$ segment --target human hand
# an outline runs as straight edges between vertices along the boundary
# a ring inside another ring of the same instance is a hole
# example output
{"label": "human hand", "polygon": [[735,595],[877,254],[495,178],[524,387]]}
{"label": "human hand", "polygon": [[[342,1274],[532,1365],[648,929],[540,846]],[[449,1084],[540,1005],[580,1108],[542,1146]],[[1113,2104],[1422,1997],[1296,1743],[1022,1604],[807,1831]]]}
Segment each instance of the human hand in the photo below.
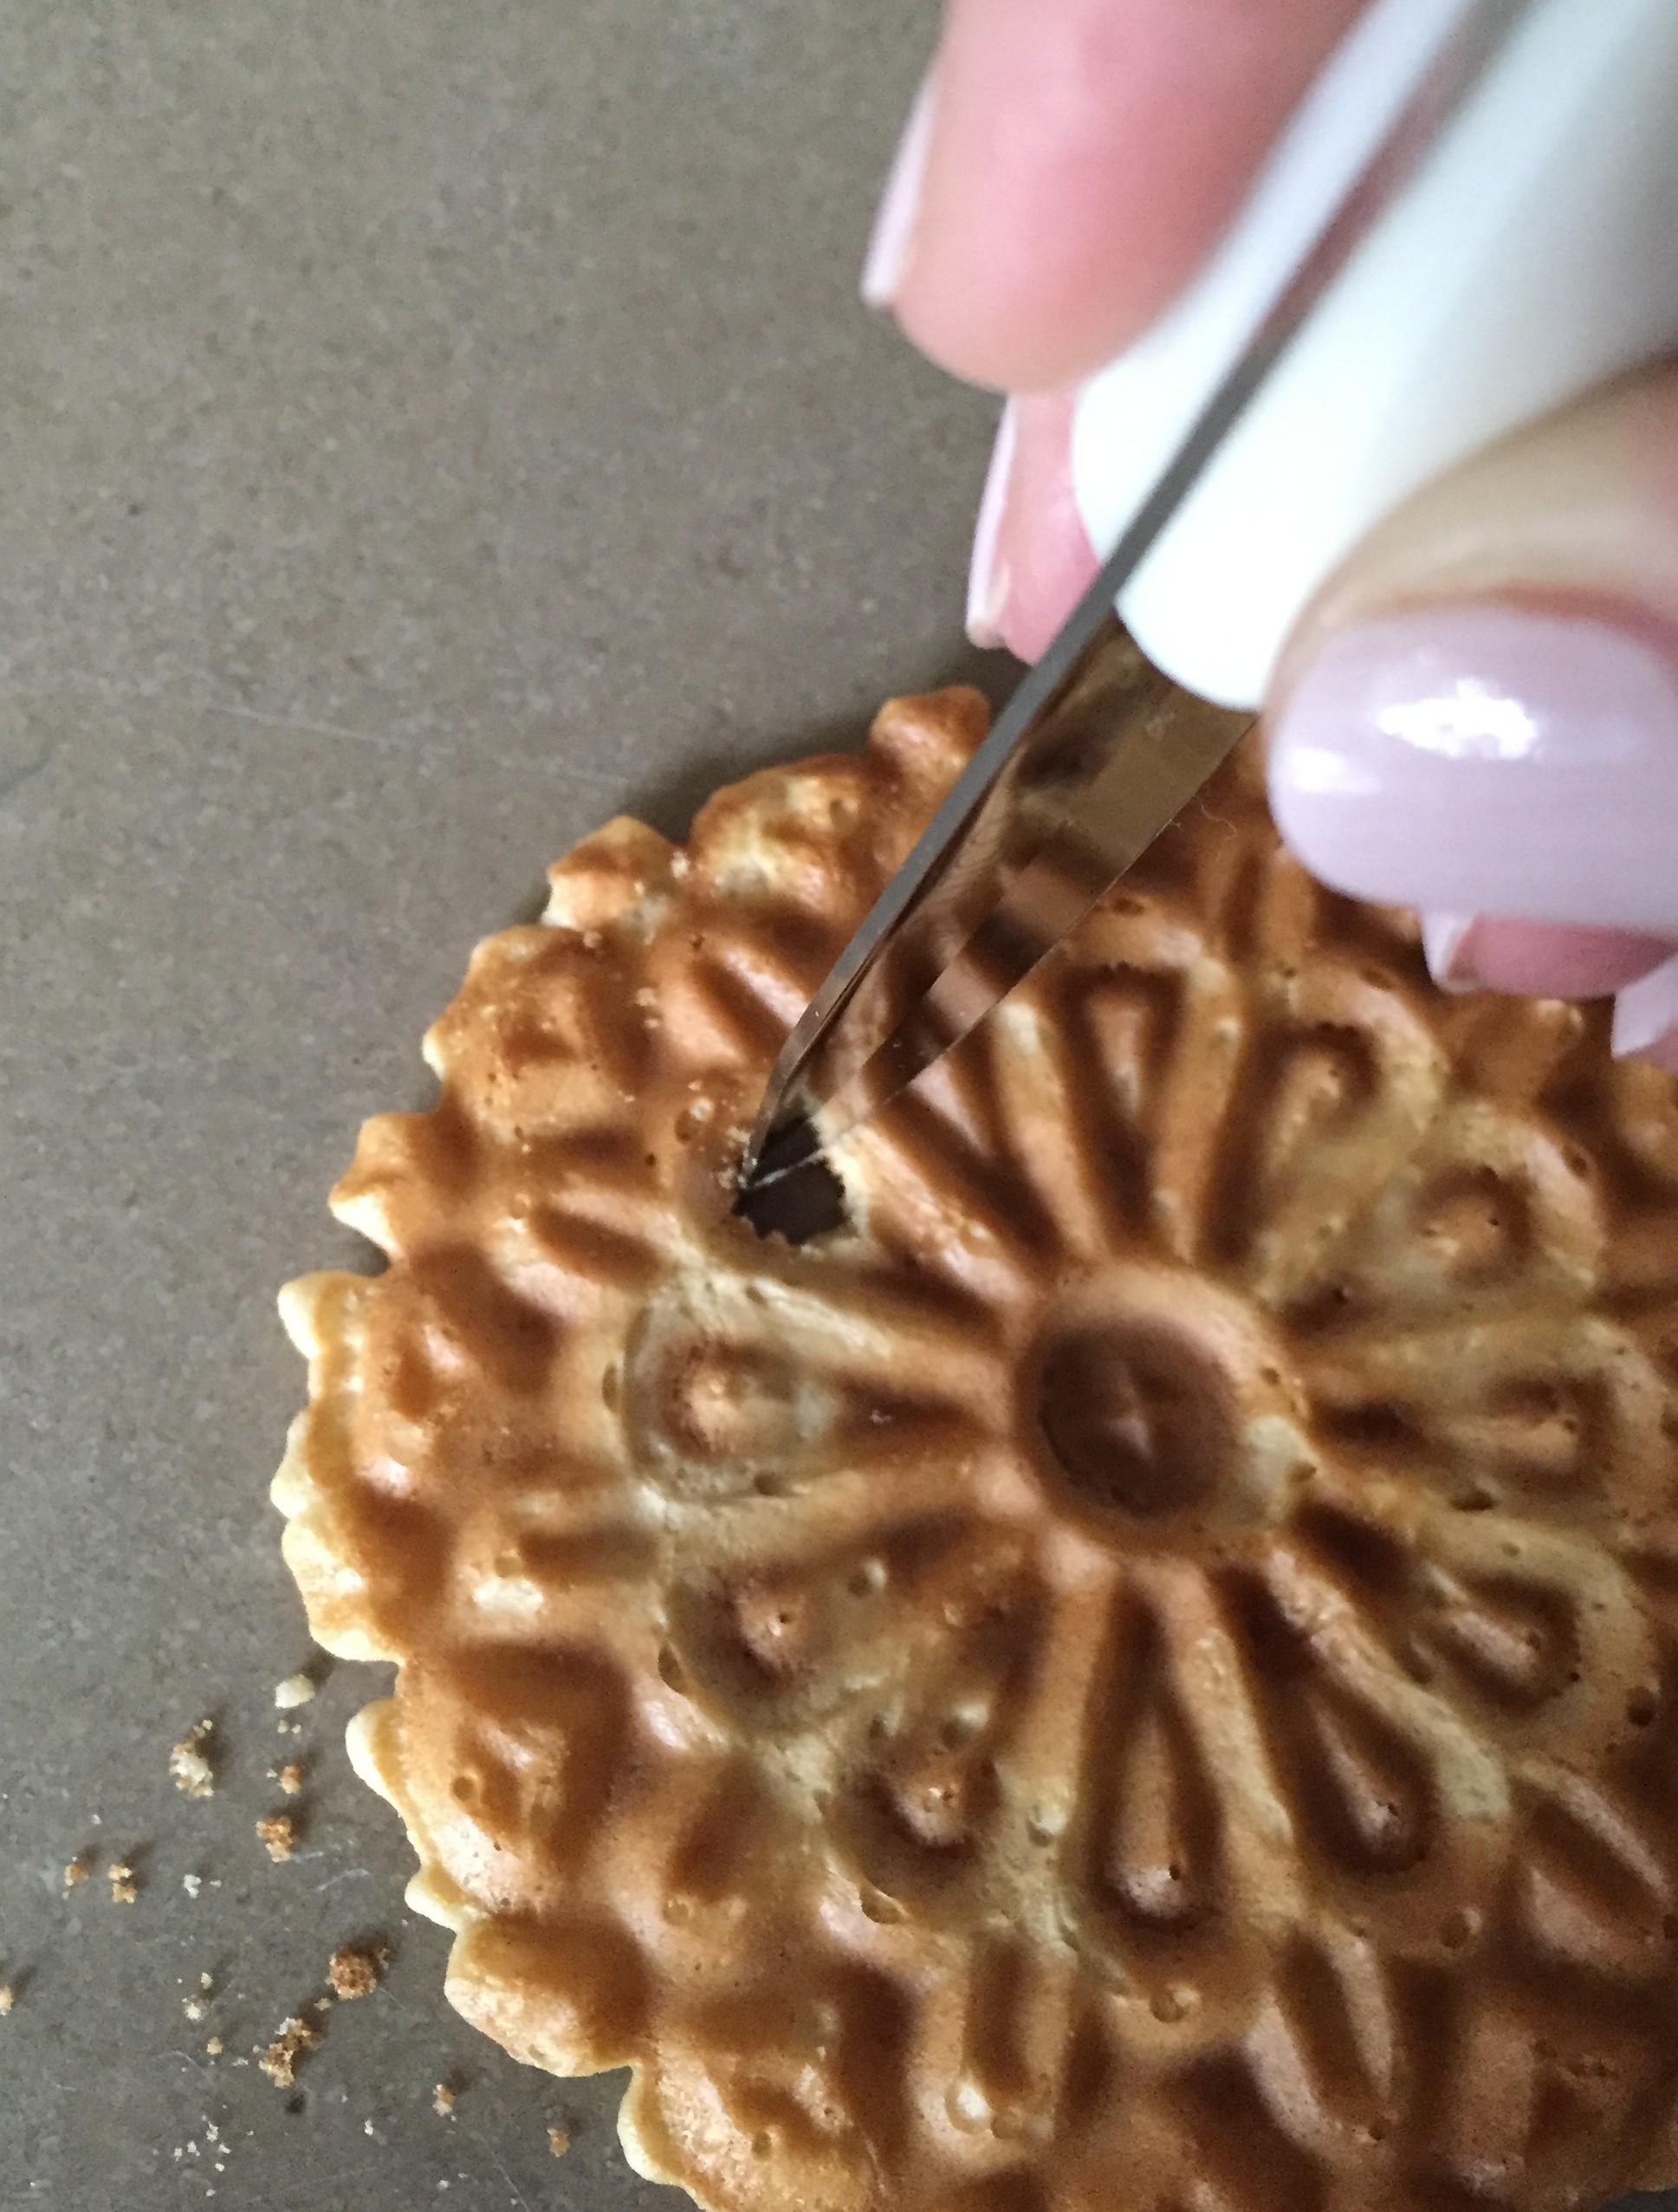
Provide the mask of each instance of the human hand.
{"label": "human hand", "polygon": [[[1299,626],[1267,706],[1273,805],[1284,835],[1318,875],[1348,892],[1421,907],[1430,965],[1446,984],[1580,996],[1616,992],[1616,1048],[1678,1065],[1678,373],[1666,368],[1589,399],[1429,486],[1371,535],[1331,580]],[[1228,224],[1254,171],[1361,0],[948,0],[943,39],[883,198],[863,288],[935,361],[1009,394],[981,508],[968,599],[971,634],[1031,658],[1045,646],[1096,566],[1072,495],[1069,447],[1073,390],[1167,305]]]}

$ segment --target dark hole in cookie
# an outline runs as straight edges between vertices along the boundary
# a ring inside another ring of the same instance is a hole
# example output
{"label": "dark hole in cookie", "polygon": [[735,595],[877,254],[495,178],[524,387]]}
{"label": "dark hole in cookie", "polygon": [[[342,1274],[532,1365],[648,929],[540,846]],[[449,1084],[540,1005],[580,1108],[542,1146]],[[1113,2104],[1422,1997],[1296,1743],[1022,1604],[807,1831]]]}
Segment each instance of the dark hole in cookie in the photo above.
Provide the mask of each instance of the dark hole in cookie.
{"label": "dark hole in cookie", "polygon": [[784,1174],[737,1190],[734,1210],[761,1238],[778,1235],[794,1245],[800,1245],[844,1227],[846,1220],[844,1190],[840,1179],[819,1154]]}

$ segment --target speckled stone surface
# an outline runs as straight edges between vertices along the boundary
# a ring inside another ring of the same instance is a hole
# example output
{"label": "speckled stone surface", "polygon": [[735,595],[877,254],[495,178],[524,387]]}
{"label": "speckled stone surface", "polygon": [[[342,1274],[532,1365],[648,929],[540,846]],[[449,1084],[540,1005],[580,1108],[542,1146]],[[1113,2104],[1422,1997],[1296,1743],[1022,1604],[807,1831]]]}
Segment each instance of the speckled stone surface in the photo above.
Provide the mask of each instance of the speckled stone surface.
{"label": "speckled stone surface", "polygon": [[[644,2207],[679,2201],[630,2176],[612,2132],[619,2082],[560,2085],[516,2066],[445,2009],[443,1936],[401,1908],[410,1858],[394,1817],[349,1776],[340,1728],[379,1676],[338,1665],[281,1737],[273,1688],[311,1657],[266,1489],[303,1379],[272,1312],[282,1280],[360,1252],[323,1206],[365,1114],[427,1094],[417,1045],[480,936],[528,911],[546,862],[619,807],[678,831],[704,791],[755,761],[858,735],[881,696],[971,671],[959,632],[963,549],[993,410],[921,366],[854,302],[874,188],[933,34],[932,10],[856,0],[304,1],[280,10],[239,0],[13,0],[0,24],[0,1975],[17,1994],[0,2027],[0,2207],[172,2209]],[[385,1988],[332,2014],[288,2095],[262,2077],[256,2053],[320,1991],[335,1945],[373,1935],[393,1946]],[[211,1715],[216,1794],[192,1801],[170,1785],[170,1744]],[[270,1864],[255,1823],[287,1803],[269,1769],[302,1761],[296,1855]],[[111,1859],[134,1865],[136,1902],[111,1902]],[[93,1875],[66,1894],[65,1864],[91,1849]]]}

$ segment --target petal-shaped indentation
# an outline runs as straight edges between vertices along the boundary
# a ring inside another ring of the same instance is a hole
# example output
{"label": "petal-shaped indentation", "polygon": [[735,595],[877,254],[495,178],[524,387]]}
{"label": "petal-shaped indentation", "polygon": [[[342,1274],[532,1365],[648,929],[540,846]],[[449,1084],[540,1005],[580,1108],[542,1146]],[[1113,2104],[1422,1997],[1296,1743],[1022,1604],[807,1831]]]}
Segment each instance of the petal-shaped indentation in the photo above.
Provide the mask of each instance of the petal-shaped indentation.
{"label": "petal-shaped indentation", "polygon": [[1325,2163],[1286,2133],[1267,2105],[1249,2061],[1235,2053],[1203,2058],[1185,2068],[1174,2089],[1182,2124],[1195,2147],[1195,2166],[1211,2187],[1210,2202],[1222,2212],[1316,2212],[1325,2201],[1330,2171]]}
{"label": "petal-shaped indentation", "polygon": [[1577,1677],[1581,1639],[1573,1609],[1558,1593],[1513,1578],[1467,1580],[1442,1575],[1435,1587],[1437,1609],[1429,1640],[1459,1664],[1491,1698],[1513,1706],[1537,1706],[1556,1696]]}
{"label": "petal-shaped indentation", "polygon": [[1397,2048],[1392,1990],[1375,1951],[1368,1943],[1330,1925],[1320,1938],[1298,1937],[1280,1962],[1275,1982],[1247,2039],[1247,2050],[1267,2106],[1294,2142],[1344,2163],[1382,2144],[1392,2131],[1403,2103],[1396,2079]]}
{"label": "petal-shaped indentation", "polygon": [[[1033,1680],[1044,1630],[1043,1592],[1024,1563],[992,1560],[975,1576],[972,1548],[964,1555],[953,1550],[937,1563],[936,1578],[946,1592],[934,1615],[936,1625],[899,1655],[893,1681],[878,1683],[870,1693],[872,1716],[854,1743],[836,1805],[840,1835],[862,1878],[888,1897],[928,1904],[975,1864],[979,1845],[1004,1806],[998,1761],[1030,1707]],[[957,1587],[956,1573],[966,1566],[969,1587]]]}
{"label": "petal-shaped indentation", "polygon": [[1556,1769],[1528,1816],[1522,1857],[1520,1921],[1528,1939],[1543,1954],[1593,1975],[1617,1979],[1671,1975],[1674,1959],[1673,1875],[1631,1812],[1603,1787]]}
{"label": "petal-shaped indentation", "polygon": [[1470,2201],[1506,2206],[1519,2202],[1527,2175],[1527,2155],[1541,2110],[1541,2036],[1514,1993],[1470,1987],[1464,1999],[1436,2028],[1435,2047],[1425,2053],[1435,2083],[1427,2134],[1428,2163],[1435,2168],[1434,2180],[1464,2192]]}
{"label": "petal-shaped indentation", "polygon": [[621,1589],[638,1584],[651,1570],[657,1535],[651,1524],[628,1511],[606,1469],[578,1464],[564,1481],[557,1452],[542,1468],[541,1488],[530,1478],[534,1469],[509,1469],[507,1486],[462,1516],[453,1557],[458,1603],[469,1635],[573,1638],[585,1619],[622,1622],[627,1616]]}
{"label": "petal-shaped indentation", "polygon": [[541,1309],[517,1294],[472,1245],[434,1246],[408,1259],[408,1279],[424,1306],[424,1339],[433,1366],[457,1377],[483,1372],[515,1397],[534,1397],[542,1391],[551,1372],[554,1352],[555,1325]]}
{"label": "petal-shaped indentation", "polygon": [[930,2076],[945,2083],[944,2115],[958,2137],[986,2136],[1002,2143],[1048,2139],[1056,2131],[1072,2048],[1076,2000],[1076,1974],[1071,1962],[1002,1933],[980,1941],[963,1988],[949,1991],[949,2003],[930,2012],[927,2025],[928,2050],[921,2061]]}
{"label": "petal-shaped indentation", "polygon": [[990,1017],[996,1030],[984,1038],[991,1068],[990,1089],[1004,1124],[1007,1150],[1027,1186],[1032,1211],[1042,1216],[1053,1242],[1072,1260],[1087,1262],[1110,1249],[1124,1228],[1098,1138],[1100,1079],[1079,1054],[1075,1039],[1038,1009],[1008,1001]]}
{"label": "petal-shaped indentation", "polygon": [[1301,1553],[1279,1555],[1269,1589],[1247,1578],[1234,1578],[1228,1591],[1293,1811],[1328,1865],[1353,1878],[1395,1877],[1418,1867],[1435,1847],[1449,1798],[1463,1814],[1491,1813],[1504,1800],[1499,1771],[1442,1703],[1418,1687],[1385,1652],[1337,1582],[1321,1578]]}
{"label": "petal-shaped indentation", "polygon": [[1149,1952],[1159,1938],[1182,1936],[1215,1919],[1228,1902],[1221,1804],[1173,1675],[1170,1648],[1153,1612],[1127,1602],[1115,1624],[1110,1656],[1092,1690],[1086,1711],[1090,1786],[1082,1818],[1086,1895],[1097,1917],[1125,1956]]}
{"label": "petal-shaped indentation", "polygon": [[1124,1750],[1102,1871],[1105,1887],[1125,1911],[1149,1926],[1163,1929],[1191,1925],[1215,1908],[1218,1897],[1217,1807],[1179,1716],[1151,1698],[1134,1721]]}
{"label": "petal-shaped indentation", "polygon": [[1307,1800],[1318,1828],[1344,1862],[1361,1871],[1390,1873],[1406,1870],[1425,1857],[1432,1840],[1435,1819],[1429,1775],[1413,1748],[1358,1702],[1322,1689],[1304,1695],[1309,1740],[1314,1736],[1316,1756],[1302,1760]]}
{"label": "petal-shaped indentation", "polygon": [[561,1900],[635,1748],[622,1670],[600,1653],[497,1642],[461,1646],[444,1663],[412,1661],[398,1680],[396,1703],[406,1809],[444,1871],[469,1895],[495,1901],[497,1909],[541,1912]]}

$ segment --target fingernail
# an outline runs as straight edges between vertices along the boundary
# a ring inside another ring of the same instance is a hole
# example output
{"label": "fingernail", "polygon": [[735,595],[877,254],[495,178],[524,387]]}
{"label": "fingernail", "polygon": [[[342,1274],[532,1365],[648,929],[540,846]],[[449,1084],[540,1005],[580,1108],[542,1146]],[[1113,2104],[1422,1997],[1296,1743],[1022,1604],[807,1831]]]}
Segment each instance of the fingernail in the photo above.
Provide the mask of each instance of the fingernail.
{"label": "fingernail", "polygon": [[966,611],[966,632],[974,646],[990,650],[1003,644],[1001,622],[1007,599],[1010,580],[1007,563],[998,560],[1001,529],[1006,509],[1017,439],[1017,404],[1011,399],[1003,407],[982,496],[970,559]]}
{"label": "fingernail", "polygon": [[1478,917],[1435,912],[1422,916],[1422,945],[1429,970],[1437,988],[1456,996],[1474,990],[1480,986],[1473,970],[1468,945]]}
{"label": "fingernail", "polygon": [[1273,714],[1269,770],[1273,805],[1281,833],[1315,873],[1343,891],[1448,913],[1499,913],[1673,932],[1678,912],[1670,841],[1678,811],[1678,673],[1643,638],[1603,618],[1486,605],[1430,609],[1353,626],[1330,638]]}
{"label": "fingernail", "polygon": [[1611,1035],[1612,1049],[1616,1056],[1647,1059],[1673,1073],[1678,1073],[1678,956],[1623,989],[1616,998]]}
{"label": "fingernail", "polygon": [[861,284],[862,299],[869,306],[881,310],[891,308],[901,284],[913,241],[933,128],[935,69],[930,68],[917,95],[893,159],[871,230]]}

